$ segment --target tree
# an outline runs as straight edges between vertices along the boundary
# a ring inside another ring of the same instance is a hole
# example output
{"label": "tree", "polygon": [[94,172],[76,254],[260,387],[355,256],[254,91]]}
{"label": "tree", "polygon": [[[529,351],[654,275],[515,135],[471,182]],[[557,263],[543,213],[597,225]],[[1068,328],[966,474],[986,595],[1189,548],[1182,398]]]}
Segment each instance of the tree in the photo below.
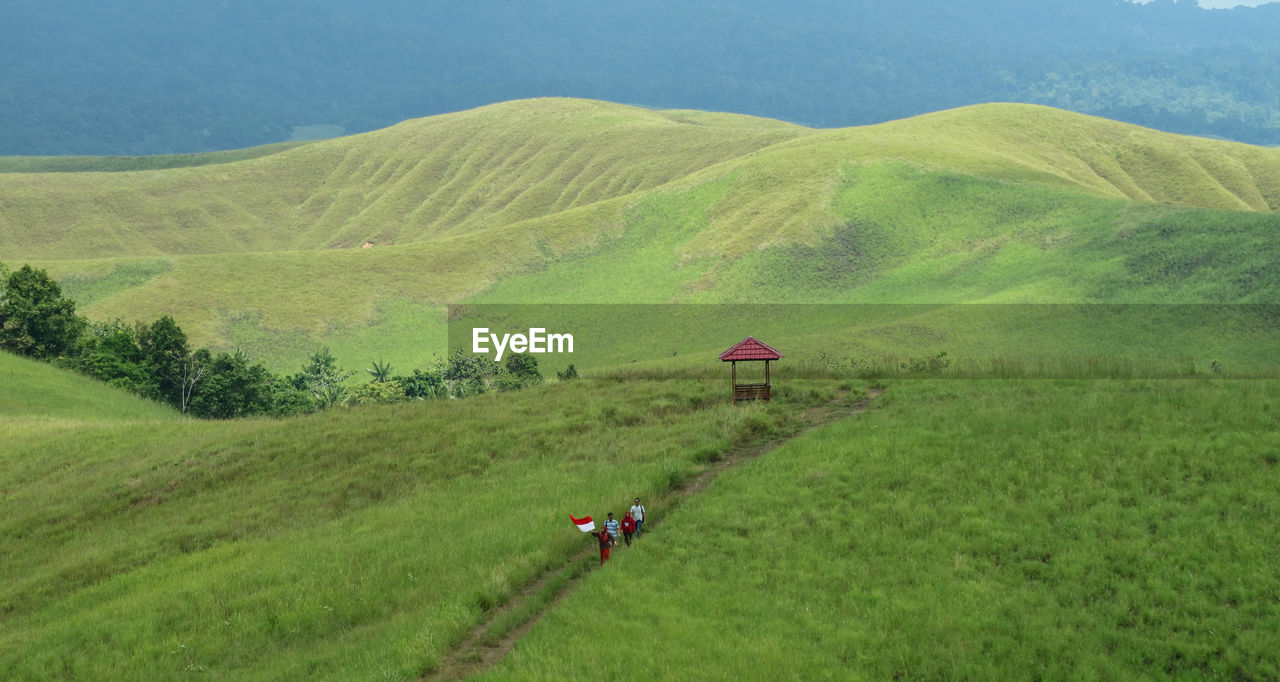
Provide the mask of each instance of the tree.
{"label": "tree", "polygon": [[[239,349],[232,353],[220,353],[207,363],[203,381],[194,397],[190,402],[191,412],[197,416],[224,419],[268,413],[272,406],[273,390],[270,372],[260,364],[250,364],[249,358]],[[208,355],[208,351],[202,349],[191,355]]]}
{"label": "tree", "polygon": [[365,370],[373,377],[371,383],[379,383],[386,382],[391,379],[391,366],[389,362],[373,361],[373,367]]}
{"label": "tree", "polygon": [[84,338],[78,353],[70,365],[78,371],[113,385],[147,397],[159,397],[159,386],[144,365],[141,351],[136,342],[138,330],[118,319],[108,323],[90,323],[88,333]]}
{"label": "tree", "polygon": [[276,417],[281,417],[312,412],[318,408],[315,400],[308,391],[297,389],[288,379],[272,374],[268,382],[268,388],[270,392],[270,406],[267,414]]}
{"label": "tree", "polygon": [[142,363],[158,387],[158,397],[176,406],[184,408],[190,397],[189,390],[193,390],[200,377],[200,362],[189,362],[190,353],[185,334],[171,316],[163,316],[149,326],[140,328],[138,335],[138,344],[142,357]]}
{"label": "tree", "polygon": [[456,398],[485,393],[489,389],[495,378],[503,369],[501,364],[491,361],[482,356],[465,354],[459,349],[443,363],[441,374],[450,395]]}
{"label": "tree", "polygon": [[345,386],[341,384],[330,384],[322,387],[316,396],[317,404],[324,408],[332,407],[344,403],[347,398],[347,390]]}
{"label": "tree", "polygon": [[4,280],[4,289],[0,293],[0,348],[25,356],[46,359],[67,355],[75,348],[87,324],[84,319],[76,315],[74,302],[63,297],[59,285],[42,270],[33,269],[29,264],[8,274]]}
{"label": "tree", "polygon": [[211,353],[206,349],[202,348],[193,353],[189,353],[179,364],[180,376],[176,377],[180,392],[180,409],[182,413],[186,414],[191,403],[196,394],[197,386],[204,377],[212,362]]}
{"label": "tree", "polygon": [[330,407],[340,403],[346,391],[341,384],[355,373],[350,371],[345,371],[338,367],[336,359],[326,346],[312,354],[308,363],[302,367],[300,372],[291,378],[291,383],[298,389],[308,391],[321,407]]}

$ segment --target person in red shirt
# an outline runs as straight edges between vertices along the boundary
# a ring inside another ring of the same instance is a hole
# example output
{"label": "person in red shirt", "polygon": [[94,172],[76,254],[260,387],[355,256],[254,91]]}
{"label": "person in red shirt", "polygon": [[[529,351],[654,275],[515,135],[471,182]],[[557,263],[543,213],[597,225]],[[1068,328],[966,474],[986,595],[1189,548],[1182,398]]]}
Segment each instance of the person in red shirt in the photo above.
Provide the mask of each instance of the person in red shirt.
{"label": "person in red shirt", "polygon": [[610,556],[610,549],[612,545],[612,537],[607,530],[601,528],[598,533],[593,533],[599,542],[600,556],[601,567],[607,562]]}
{"label": "person in red shirt", "polygon": [[636,531],[636,523],[631,511],[627,511],[621,523],[621,528],[626,545],[629,547],[633,536]]}

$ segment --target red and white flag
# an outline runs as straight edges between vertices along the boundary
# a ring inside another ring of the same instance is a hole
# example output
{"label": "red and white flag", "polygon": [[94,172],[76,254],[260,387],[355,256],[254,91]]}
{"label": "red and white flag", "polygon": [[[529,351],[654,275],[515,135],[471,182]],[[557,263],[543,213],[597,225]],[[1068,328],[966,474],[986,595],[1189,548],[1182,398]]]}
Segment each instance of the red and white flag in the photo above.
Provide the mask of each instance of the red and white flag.
{"label": "red and white flag", "polygon": [[571,520],[578,529],[584,533],[593,531],[595,529],[595,525],[591,517],[587,516],[580,519],[574,517],[570,514],[569,516]]}

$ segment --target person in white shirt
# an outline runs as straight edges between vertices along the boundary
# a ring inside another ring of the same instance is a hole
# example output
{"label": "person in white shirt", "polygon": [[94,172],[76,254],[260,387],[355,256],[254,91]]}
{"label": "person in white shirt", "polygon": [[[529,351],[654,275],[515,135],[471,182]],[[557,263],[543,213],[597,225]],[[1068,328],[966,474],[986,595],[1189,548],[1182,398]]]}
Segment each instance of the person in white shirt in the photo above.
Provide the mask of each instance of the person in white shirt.
{"label": "person in white shirt", "polygon": [[634,501],[634,505],[629,509],[635,521],[636,529],[636,538],[640,537],[642,534],[643,523],[645,518],[645,507],[641,505],[640,498],[636,497]]}

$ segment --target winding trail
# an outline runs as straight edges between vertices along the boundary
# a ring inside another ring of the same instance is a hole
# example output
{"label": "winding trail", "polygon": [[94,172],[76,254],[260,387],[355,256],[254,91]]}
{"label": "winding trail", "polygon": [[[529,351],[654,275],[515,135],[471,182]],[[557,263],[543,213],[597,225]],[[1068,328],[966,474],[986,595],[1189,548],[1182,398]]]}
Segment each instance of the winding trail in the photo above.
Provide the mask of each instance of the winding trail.
{"label": "winding trail", "polygon": [[[537,622],[541,617],[568,596],[581,577],[589,572],[582,569],[589,559],[597,556],[597,549],[592,545],[568,558],[560,567],[549,570],[534,578],[504,605],[487,613],[484,618],[445,658],[437,670],[424,676],[422,680],[460,680],[495,666]],[[733,449],[725,453],[724,457],[682,486],[650,499],[649,504],[663,510],[663,514],[646,523],[646,529],[660,527],[663,520],[684,501],[704,491],[719,474],[727,469],[740,466],[822,426],[858,415],[883,393],[883,388],[868,388],[866,396],[855,400],[849,391],[843,391],[826,404],[808,409],[802,416],[803,428],[795,434]]]}

